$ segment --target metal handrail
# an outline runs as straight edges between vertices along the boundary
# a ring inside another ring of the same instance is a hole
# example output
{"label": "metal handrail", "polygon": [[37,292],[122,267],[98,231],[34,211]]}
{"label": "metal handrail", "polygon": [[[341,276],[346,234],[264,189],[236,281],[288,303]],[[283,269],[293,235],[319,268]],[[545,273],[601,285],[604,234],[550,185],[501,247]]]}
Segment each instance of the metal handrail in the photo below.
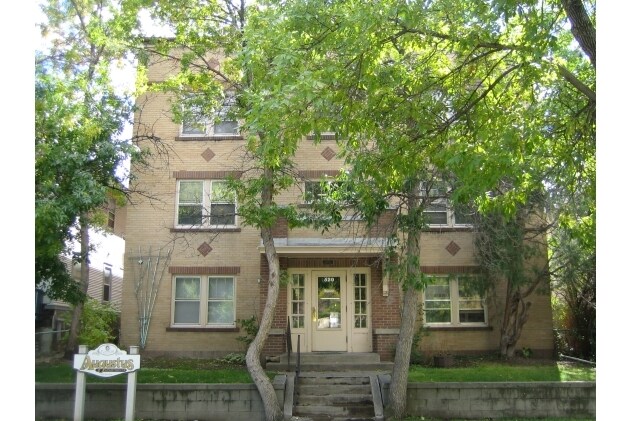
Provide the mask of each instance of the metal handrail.
{"label": "metal handrail", "polygon": [[287,360],[287,370],[289,373],[290,369],[290,358],[292,353],[291,332],[290,317],[288,316],[287,320],[286,335],[285,334],[286,338]]}
{"label": "metal handrail", "polygon": [[45,331],[35,332],[35,335],[44,334],[48,334],[61,333],[68,332],[71,330],[69,329],[65,329],[61,330]]}
{"label": "metal handrail", "polygon": [[[297,391],[300,373],[301,367],[301,356],[300,335],[297,335],[297,343],[296,364],[295,368],[294,389],[294,402],[295,402]],[[288,320],[286,330],[286,338],[287,360],[287,372],[290,372],[291,356],[293,351],[291,337],[291,325],[290,318],[288,315]]]}
{"label": "metal handrail", "polygon": [[293,401],[297,403],[297,394],[300,376],[300,358],[301,354],[300,345],[300,335],[297,335],[297,351],[296,368],[294,380],[294,392]]}
{"label": "metal handrail", "polygon": [[301,356],[300,339],[300,335],[297,335],[297,351],[296,370],[296,378],[298,378],[300,374],[301,366]]}
{"label": "metal handrail", "polygon": [[568,356],[563,354],[559,354],[559,357],[562,359],[566,359],[577,362],[589,365],[596,366],[596,364],[595,362],[577,358],[575,357]]}

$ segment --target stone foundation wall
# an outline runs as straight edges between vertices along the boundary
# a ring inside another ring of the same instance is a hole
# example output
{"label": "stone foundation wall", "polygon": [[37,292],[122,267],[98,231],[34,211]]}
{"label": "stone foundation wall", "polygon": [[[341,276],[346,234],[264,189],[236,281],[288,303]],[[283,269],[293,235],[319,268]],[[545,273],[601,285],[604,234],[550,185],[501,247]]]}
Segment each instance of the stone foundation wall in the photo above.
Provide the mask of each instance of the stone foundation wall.
{"label": "stone foundation wall", "polygon": [[[255,384],[139,384],[136,390],[136,400],[135,419],[157,419],[196,420],[200,421],[209,420],[263,421],[265,417],[262,402]],[[127,384],[88,384],[86,389],[85,412],[85,419],[101,420],[124,419]],[[35,419],[40,420],[73,420],[75,392],[75,384],[36,384],[35,393]],[[284,403],[284,393],[286,376],[280,375],[275,378],[273,384],[282,409]]]}
{"label": "stone foundation wall", "polygon": [[[446,419],[458,418],[469,419],[497,419],[518,417],[533,418],[596,418],[596,382],[483,382],[478,383],[409,383],[407,390],[407,411],[408,415]],[[379,376],[384,405],[387,409],[390,375]]]}

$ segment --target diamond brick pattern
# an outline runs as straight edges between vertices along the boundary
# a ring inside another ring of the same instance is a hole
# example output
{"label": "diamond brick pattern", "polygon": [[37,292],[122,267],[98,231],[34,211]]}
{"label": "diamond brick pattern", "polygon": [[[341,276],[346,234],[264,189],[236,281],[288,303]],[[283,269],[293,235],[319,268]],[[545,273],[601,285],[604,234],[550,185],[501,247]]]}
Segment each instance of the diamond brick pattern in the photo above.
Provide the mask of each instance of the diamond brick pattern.
{"label": "diamond brick pattern", "polygon": [[201,155],[207,162],[211,160],[215,155],[215,153],[209,148],[207,148]]}
{"label": "diamond brick pattern", "polygon": [[322,151],[321,155],[328,161],[329,161],[335,156],[335,152],[329,147],[327,147]]}
{"label": "diamond brick pattern", "polygon": [[204,243],[200,245],[197,249],[204,257],[208,255],[213,249],[212,248],[208,243],[204,242]]}
{"label": "diamond brick pattern", "polygon": [[453,241],[452,241],[447,245],[446,250],[453,256],[454,256],[460,251],[461,247]]}

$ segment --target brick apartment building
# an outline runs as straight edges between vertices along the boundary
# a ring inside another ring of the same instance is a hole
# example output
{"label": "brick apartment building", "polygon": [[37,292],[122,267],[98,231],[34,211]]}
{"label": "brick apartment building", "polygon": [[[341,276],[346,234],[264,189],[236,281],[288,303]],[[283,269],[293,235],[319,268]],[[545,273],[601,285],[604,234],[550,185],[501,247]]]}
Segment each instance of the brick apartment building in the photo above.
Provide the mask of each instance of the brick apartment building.
{"label": "brick apartment building", "polygon": [[[173,250],[162,274],[155,275],[155,303],[150,312],[150,321],[143,353],[178,356],[213,357],[244,351],[244,344],[236,338],[245,335],[237,321],[260,315],[266,299],[268,269],[258,229],[240,224],[237,203],[222,181],[229,176],[240,177],[243,173],[244,140],[235,121],[226,120],[204,127],[174,123],[171,114],[168,94],[148,93],[137,100],[136,134],[152,133],[160,137],[170,150],[168,161],[157,155],[152,170],[136,174],[140,189],[151,193],[151,199],[138,196],[127,210],[126,263],[123,286],[121,347],[139,344],[141,313],[135,291],[140,266],[147,264],[147,256],[165,263],[166,250]],[[282,223],[275,227],[274,236],[282,270],[286,271],[288,283],[282,286],[272,329],[264,351],[267,356],[282,354],[285,349],[285,331],[290,320],[293,345],[300,334],[302,351],[377,352],[385,360],[392,360],[400,323],[401,293],[398,284],[384,276],[381,260],[386,235],[377,228],[363,235],[362,221],[348,215],[341,227],[324,234],[308,228],[290,229]],[[474,256],[473,229],[446,205],[432,216],[435,222],[421,235],[422,271],[436,280],[421,293],[424,311],[422,315],[428,334],[421,337],[420,348],[427,354],[440,352],[465,353],[496,352],[499,348],[499,330],[502,287],[491,297],[461,296],[466,276],[478,272]],[[338,149],[334,136],[324,136],[318,145],[305,137],[295,158],[302,184],[276,198],[278,203],[294,203],[308,207],[309,198],[304,192],[313,192],[321,178],[337,174],[343,164],[336,156]],[[553,348],[551,304],[549,292],[532,296],[530,314],[518,346],[530,348],[537,355],[551,355]],[[166,60],[153,60],[148,67],[149,82],[163,80],[175,67]]]}

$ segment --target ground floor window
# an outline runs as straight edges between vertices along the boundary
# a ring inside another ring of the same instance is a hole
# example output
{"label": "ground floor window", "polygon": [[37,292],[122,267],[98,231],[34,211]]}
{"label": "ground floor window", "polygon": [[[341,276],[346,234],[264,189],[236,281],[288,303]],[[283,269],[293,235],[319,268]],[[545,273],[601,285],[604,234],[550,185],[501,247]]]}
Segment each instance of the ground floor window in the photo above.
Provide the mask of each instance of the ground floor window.
{"label": "ground floor window", "polygon": [[425,323],[429,325],[485,325],[487,321],[487,309],[484,298],[476,289],[476,278],[468,276],[432,276],[424,291],[423,297],[424,303],[423,307]]}
{"label": "ground floor window", "polygon": [[354,294],[354,328],[366,328],[368,320],[368,311],[367,278],[366,274],[363,273],[359,274],[354,274],[354,282],[353,286]]}
{"label": "ground floor window", "polygon": [[292,328],[305,328],[305,274],[292,274],[291,293],[291,324]]}
{"label": "ground floor window", "polygon": [[172,320],[174,325],[219,326],[235,326],[235,281],[233,277],[207,276],[175,276],[173,284],[173,303]]}

